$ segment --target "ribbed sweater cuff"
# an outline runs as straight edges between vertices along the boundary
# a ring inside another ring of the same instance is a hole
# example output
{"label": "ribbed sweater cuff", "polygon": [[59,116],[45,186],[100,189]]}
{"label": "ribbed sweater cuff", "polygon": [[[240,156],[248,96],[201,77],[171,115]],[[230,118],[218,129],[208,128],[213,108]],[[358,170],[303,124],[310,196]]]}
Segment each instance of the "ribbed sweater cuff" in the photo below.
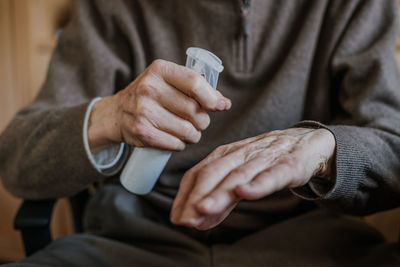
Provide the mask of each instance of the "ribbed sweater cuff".
{"label": "ribbed sweater cuff", "polygon": [[322,204],[332,204],[337,205],[339,201],[343,205],[349,201],[344,201],[356,197],[358,185],[363,176],[365,168],[368,161],[364,158],[363,154],[357,146],[358,142],[356,137],[352,136],[351,132],[348,126],[329,126],[313,121],[303,121],[296,124],[294,127],[323,128],[328,130],[334,135],[336,142],[336,160],[335,158],[336,167],[334,175],[331,179],[331,184],[328,183],[322,179],[311,179],[309,183],[302,187],[292,189],[293,193],[305,199],[318,201]]}

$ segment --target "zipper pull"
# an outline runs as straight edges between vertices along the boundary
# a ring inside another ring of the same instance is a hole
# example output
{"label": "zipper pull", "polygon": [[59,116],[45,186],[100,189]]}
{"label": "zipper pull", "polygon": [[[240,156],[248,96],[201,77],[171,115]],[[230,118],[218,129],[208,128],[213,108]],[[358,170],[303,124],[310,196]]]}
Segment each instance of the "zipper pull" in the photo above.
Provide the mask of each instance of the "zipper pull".
{"label": "zipper pull", "polygon": [[246,37],[250,35],[250,20],[249,16],[250,10],[250,0],[242,0],[241,9],[241,14],[242,32]]}

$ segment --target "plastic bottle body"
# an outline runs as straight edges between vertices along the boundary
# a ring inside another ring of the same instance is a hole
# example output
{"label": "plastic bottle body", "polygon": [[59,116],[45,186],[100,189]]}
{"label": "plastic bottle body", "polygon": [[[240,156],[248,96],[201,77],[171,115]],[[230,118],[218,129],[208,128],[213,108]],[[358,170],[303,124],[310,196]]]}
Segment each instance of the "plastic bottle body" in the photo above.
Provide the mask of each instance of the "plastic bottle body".
{"label": "plastic bottle body", "polygon": [[123,171],[121,175],[121,182],[124,187],[129,191],[136,194],[147,194],[151,191],[154,186],[172,154],[172,152],[167,150],[163,150],[151,148],[135,148],[128,160]]}
{"label": "plastic bottle body", "polygon": [[[169,151],[152,148],[135,148],[127,162],[121,174],[120,180],[122,185],[130,192],[140,195],[148,194],[153,188],[171,156],[173,152]],[[221,60],[209,51],[199,48],[190,48],[186,51],[187,55],[186,67],[192,69],[201,75],[203,75],[213,88],[216,88],[219,74],[223,69]]]}

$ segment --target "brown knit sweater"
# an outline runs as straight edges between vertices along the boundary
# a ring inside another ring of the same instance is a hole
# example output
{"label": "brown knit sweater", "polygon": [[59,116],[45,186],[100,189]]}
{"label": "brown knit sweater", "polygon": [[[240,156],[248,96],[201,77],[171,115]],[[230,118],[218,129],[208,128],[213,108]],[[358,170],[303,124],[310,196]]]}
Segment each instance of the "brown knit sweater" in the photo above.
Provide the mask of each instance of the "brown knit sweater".
{"label": "brown knit sweater", "polygon": [[[52,198],[70,195],[105,177],[92,167],[85,152],[82,137],[83,118],[89,101],[96,96],[107,96],[123,89],[155,59],[161,58],[184,65],[186,49],[192,45],[210,50],[222,59],[225,69],[220,77],[218,89],[233,101],[233,108],[228,112],[211,114],[212,123],[198,144],[189,146],[185,151],[173,154],[155,189],[146,199],[167,213],[183,173],[202,159],[217,146],[277,129],[284,129],[297,124],[304,127],[327,127],[335,136],[337,144],[335,182],[327,193],[318,192],[318,183],[297,190],[303,197],[313,198],[320,204],[347,212],[362,214],[392,207],[400,203],[400,78],[394,58],[394,49],[397,32],[396,2],[392,0],[377,1],[373,0],[306,0],[252,0],[248,16],[242,16],[241,1],[223,0],[172,0],[168,1],[146,0],[97,0],[93,1],[78,1],[74,16],[64,31],[53,56],[45,84],[33,103],[19,112],[0,137],[0,175],[6,188],[18,197],[29,198]],[[286,190],[261,200],[240,203],[225,223],[237,227],[256,227],[277,221],[308,209],[308,202]]]}

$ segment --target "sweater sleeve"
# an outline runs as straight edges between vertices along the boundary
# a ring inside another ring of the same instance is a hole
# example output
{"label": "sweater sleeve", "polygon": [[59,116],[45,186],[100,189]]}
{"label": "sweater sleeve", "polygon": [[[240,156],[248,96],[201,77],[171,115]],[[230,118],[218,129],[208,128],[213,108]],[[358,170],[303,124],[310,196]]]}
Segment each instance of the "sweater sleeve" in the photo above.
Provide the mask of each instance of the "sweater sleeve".
{"label": "sweater sleeve", "polygon": [[112,3],[99,5],[97,1],[75,1],[74,13],[69,23],[64,30],[53,55],[45,83],[33,103],[19,112],[0,136],[0,175],[5,188],[16,196],[30,199],[53,198],[71,195],[103,177],[91,164],[86,154],[82,137],[84,117],[90,100],[95,97],[111,95],[116,91],[124,88],[132,80],[131,59],[129,46],[125,40],[114,40],[114,38],[123,38],[114,24],[115,16]]}
{"label": "sweater sleeve", "polygon": [[326,125],[312,121],[304,121],[297,124],[298,127],[305,127],[326,128],[332,132],[336,140],[336,171],[333,175],[332,183],[326,180],[315,177],[305,186],[292,190],[304,198],[316,200],[320,204],[343,212],[361,215],[395,207],[400,205],[400,79],[394,55],[395,51],[395,43],[398,31],[397,20],[397,1],[378,1],[370,0],[361,2],[336,48],[331,61],[331,70],[332,84],[337,85],[334,89],[337,95],[339,108],[331,125]]}

